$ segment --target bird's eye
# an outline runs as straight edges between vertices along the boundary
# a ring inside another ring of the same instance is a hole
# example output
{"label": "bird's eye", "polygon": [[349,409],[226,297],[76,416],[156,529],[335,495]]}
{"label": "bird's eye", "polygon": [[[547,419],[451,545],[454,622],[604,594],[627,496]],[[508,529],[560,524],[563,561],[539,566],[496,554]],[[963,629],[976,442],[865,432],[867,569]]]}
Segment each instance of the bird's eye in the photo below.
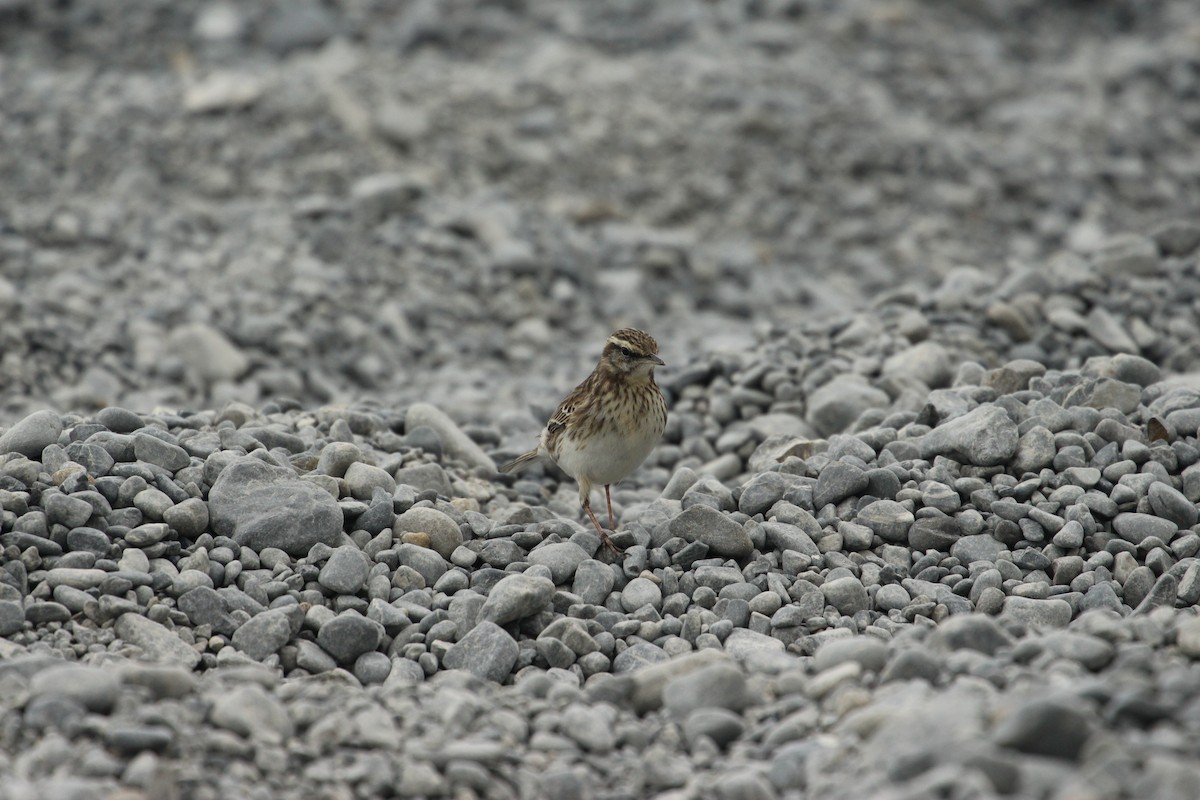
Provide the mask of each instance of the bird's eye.
{"label": "bird's eye", "polygon": [[622,354],[623,355],[628,358],[633,358],[634,356],[633,352],[629,348],[625,347],[620,347],[619,349]]}

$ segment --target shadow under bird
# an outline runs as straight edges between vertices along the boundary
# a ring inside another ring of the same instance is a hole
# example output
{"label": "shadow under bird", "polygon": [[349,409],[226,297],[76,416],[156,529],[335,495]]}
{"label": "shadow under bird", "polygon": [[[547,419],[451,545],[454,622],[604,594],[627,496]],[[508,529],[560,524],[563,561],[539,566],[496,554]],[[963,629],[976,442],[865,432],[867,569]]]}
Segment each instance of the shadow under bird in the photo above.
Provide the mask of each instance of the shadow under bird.
{"label": "shadow under bird", "polygon": [[662,435],[666,422],[666,405],[662,394],[654,379],[654,368],[666,365],[658,355],[658,344],[651,336],[637,329],[625,328],[615,332],[607,339],[599,361],[592,373],[563,400],[546,425],[535,448],[500,467],[500,472],[512,472],[540,460],[551,460],[578,482],[581,505],[595,526],[605,546],[620,553],[590,507],[590,495],[592,487],[602,484],[605,489],[610,529],[615,530],[611,498],[611,486],[633,472],[647,457]]}

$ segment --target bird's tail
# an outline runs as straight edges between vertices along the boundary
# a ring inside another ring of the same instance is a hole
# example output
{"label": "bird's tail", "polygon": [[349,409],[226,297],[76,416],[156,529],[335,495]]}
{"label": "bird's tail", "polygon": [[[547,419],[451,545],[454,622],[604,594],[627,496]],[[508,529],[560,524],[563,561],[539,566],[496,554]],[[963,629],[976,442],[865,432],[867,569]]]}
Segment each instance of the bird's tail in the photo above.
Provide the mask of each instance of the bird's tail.
{"label": "bird's tail", "polygon": [[499,472],[504,473],[512,472],[523,468],[539,458],[540,454],[540,448],[536,448],[503,465],[498,468]]}

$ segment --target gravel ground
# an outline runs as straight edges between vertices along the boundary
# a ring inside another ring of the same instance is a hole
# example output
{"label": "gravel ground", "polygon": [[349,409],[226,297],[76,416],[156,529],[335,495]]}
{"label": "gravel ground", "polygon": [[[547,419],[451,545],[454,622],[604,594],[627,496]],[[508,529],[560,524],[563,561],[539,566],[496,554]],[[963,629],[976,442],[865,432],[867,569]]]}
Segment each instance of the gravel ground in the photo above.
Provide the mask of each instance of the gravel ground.
{"label": "gravel ground", "polygon": [[[1192,798],[1200,796],[1200,194],[1200,20],[1190,2],[740,3],[311,3],[16,2],[0,3],[0,562],[0,798],[750,798]],[[553,470],[501,477],[494,465],[528,447],[554,402],[588,371],[605,334],[619,323],[643,326],[662,342],[670,419],[661,447],[614,492],[623,557],[609,558],[580,516],[574,484]]]}

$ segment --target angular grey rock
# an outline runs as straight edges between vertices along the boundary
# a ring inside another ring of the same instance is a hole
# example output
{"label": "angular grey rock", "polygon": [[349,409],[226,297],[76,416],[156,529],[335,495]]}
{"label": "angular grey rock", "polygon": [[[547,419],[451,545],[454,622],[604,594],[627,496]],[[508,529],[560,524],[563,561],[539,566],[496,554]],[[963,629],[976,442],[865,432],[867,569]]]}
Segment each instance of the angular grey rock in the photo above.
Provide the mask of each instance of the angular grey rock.
{"label": "angular grey rock", "polygon": [[527,560],[531,563],[545,566],[550,569],[552,579],[556,585],[560,585],[571,579],[575,574],[579,566],[590,558],[589,554],[584,548],[573,542],[568,541],[548,544],[537,547],[529,553]]}
{"label": "angular grey rock", "polygon": [[1065,628],[1070,621],[1073,613],[1071,605],[1064,600],[1053,598],[1043,599],[1008,596],[1004,601],[1003,615],[1016,619],[1023,623],[1038,628]]}
{"label": "angular grey rock", "polygon": [[373,496],[375,489],[382,488],[389,494],[394,493],[396,486],[396,481],[392,475],[379,467],[357,461],[349,465],[344,475],[343,479],[352,497],[361,500],[370,500]]}
{"label": "angular grey rock", "polygon": [[753,543],[749,535],[742,526],[721,512],[708,506],[696,505],[689,508],[670,521],[669,528],[671,535],[680,537],[689,542],[699,541],[706,545],[712,554],[733,558],[746,558],[753,550]]}
{"label": "angular grey rock", "polygon": [[335,546],[342,537],[342,513],[333,497],[312,483],[300,480],[283,468],[271,466],[251,455],[235,460],[223,469],[209,492],[209,512],[215,533],[229,536],[242,545],[258,551],[268,547],[278,548],[294,557],[302,557],[317,543]]}
{"label": "angular grey rock", "polygon": [[297,604],[268,610],[254,616],[236,629],[232,636],[232,644],[245,655],[257,661],[262,661],[285,645],[299,632],[304,620],[304,613]]}
{"label": "angular grey rock", "polygon": [[446,454],[451,458],[463,463],[469,468],[479,467],[494,470],[496,465],[483,449],[461,430],[443,411],[428,403],[415,403],[406,410],[405,423],[406,432],[410,432],[418,427],[426,426],[434,430],[442,441]]}
{"label": "angular grey rock", "polygon": [[396,483],[411,486],[420,491],[434,491],[441,497],[450,497],[452,490],[451,483],[444,469],[437,463],[426,463],[398,469],[394,474]]}
{"label": "angular grey rock", "polygon": [[249,358],[221,331],[205,323],[197,322],[177,326],[169,334],[166,344],[167,352],[179,360],[190,377],[201,384],[207,385],[219,381],[236,379],[249,368]]}
{"label": "angular grey rock", "polygon": [[1042,699],[1025,703],[1000,722],[992,737],[1000,746],[1026,753],[1068,760],[1078,759],[1084,746],[1093,733],[1094,725],[1092,718],[1064,700]]}
{"label": "angular grey rock", "polygon": [[216,695],[209,713],[210,721],[215,725],[253,740],[268,743],[281,743],[293,735],[293,725],[284,705],[260,686],[252,684],[233,687]]}
{"label": "angular grey rock", "polygon": [[1019,439],[1017,426],[1002,407],[991,405],[982,405],[974,410],[940,425],[918,439],[917,443],[923,458],[930,459],[937,455],[946,455],[969,464],[980,466],[990,466],[1006,463],[1016,452]]}
{"label": "angular grey rock", "polygon": [[726,709],[718,708],[701,708],[689,713],[682,725],[685,740],[693,746],[702,736],[710,739],[720,747],[726,747],[741,736],[745,729],[745,724],[740,715]]}
{"label": "angular grey rock", "polygon": [[1145,615],[1157,608],[1164,607],[1174,607],[1178,592],[1179,579],[1172,573],[1168,572],[1160,576],[1143,598],[1134,609],[1134,615]]}
{"label": "angular grey rock", "polygon": [[649,642],[640,642],[627,648],[616,656],[612,663],[612,670],[615,675],[634,671],[669,660],[670,656],[661,647]]}
{"label": "angular grey rock", "polygon": [[318,633],[317,643],[341,665],[352,665],[362,654],[375,650],[379,645],[384,633],[383,626],[353,610],[343,612],[322,625]]}
{"label": "angular grey rock", "polygon": [[835,504],[848,497],[859,494],[866,489],[869,479],[865,471],[853,464],[840,461],[834,461],[827,464],[819,475],[813,491],[813,510],[818,510],[831,503]]}
{"label": "angular grey rock", "polygon": [[93,514],[93,506],[84,500],[66,494],[46,492],[43,496],[43,505],[49,522],[63,525],[69,528],[76,528],[84,525]]}
{"label": "angular grey rock", "polygon": [[516,663],[519,655],[519,646],[509,633],[493,622],[485,620],[480,622],[448,649],[442,661],[444,667],[450,669],[464,669],[485,680],[500,683],[509,675]]}
{"label": "angular grey rock", "polygon": [[145,421],[137,414],[127,409],[117,406],[108,406],[97,412],[96,421],[114,433],[123,434],[129,434],[145,426]]}
{"label": "angular grey rock", "polygon": [[40,460],[42,452],[48,445],[56,443],[63,429],[62,418],[54,411],[44,410],[32,413],[17,422],[0,436],[0,454],[19,453],[33,460]]}
{"label": "angular grey rock", "polygon": [[90,711],[101,714],[110,714],[116,705],[120,688],[120,682],[116,674],[109,670],[78,664],[63,664],[48,667],[35,673],[30,683],[30,693],[35,696],[50,695],[72,699]]}
{"label": "angular grey rock", "polygon": [[119,638],[140,648],[149,660],[163,662],[179,663],[191,670],[200,662],[200,654],[181,639],[173,631],[154,621],[135,613],[124,613],[116,621],[114,629]]}
{"label": "angular grey rock", "polygon": [[606,705],[590,705],[582,703],[573,703],[562,711],[562,726],[565,733],[585,751],[596,753],[607,753],[613,750],[619,739],[614,729],[615,709]]}
{"label": "angular grey rock", "polygon": [[140,432],[133,434],[133,443],[135,455],[138,460],[157,465],[173,473],[190,465],[190,456],[182,447],[163,440],[156,436]]}
{"label": "angular grey rock", "polygon": [[209,625],[216,634],[232,635],[238,626],[235,619],[230,615],[220,594],[210,587],[198,586],[186,592],[177,599],[177,607],[186,615],[193,626]]}
{"label": "angular grey rock", "polygon": [[926,681],[932,684],[936,684],[940,675],[941,669],[939,660],[925,650],[913,648],[899,651],[891,659],[880,675],[880,683],[918,679]]}
{"label": "angular grey rock", "polygon": [[1151,231],[1150,235],[1164,254],[1181,256],[1189,254],[1200,245],[1200,226],[1191,220],[1173,220],[1162,223]]}
{"label": "angular grey rock", "polygon": [[555,583],[548,578],[519,574],[514,574],[501,579],[491,590],[479,613],[479,619],[501,625],[536,614],[550,604],[555,592]]}
{"label": "angular grey rock", "polygon": [[721,661],[671,678],[662,688],[662,704],[675,719],[682,719],[695,710],[701,708],[722,708],[740,712],[752,703],[752,697],[747,685],[746,676],[740,668],[730,661]]}
{"label": "angular grey rock", "polygon": [[1093,671],[1101,670],[1111,663],[1116,654],[1116,649],[1113,644],[1095,635],[1065,631],[1056,631],[1043,636],[1040,641],[1045,650],[1059,656],[1076,662]]}
{"label": "angular grey rock", "polygon": [[738,509],[749,516],[763,513],[773,506],[783,496],[789,485],[785,477],[777,472],[764,472],[757,475],[742,488],[742,492],[738,504]]}
{"label": "angular grey rock", "polygon": [[1037,472],[1051,464],[1057,451],[1055,446],[1053,433],[1043,426],[1035,426],[1021,436],[1011,462],[1012,469],[1018,474]]}
{"label": "angular grey rock", "polygon": [[990,617],[977,614],[951,616],[940,623],[928,640],[931,647],[948,650],[972,650],[989,655],[994,655],[1001,649],[1012,645],[1013,639]]}
{"label": "angular grey rock", "polygon": [[463,543],[463,535],[457,524],[446,514],[433,508],[417,507],[408,510],[398,516],[393,525],[393,532],[397,537],[407,532],[423,532],[428,534],[431,547],[445,559],[449,559],[454,550]]}
{"label": "angular grey rock", "polygon": [[7,637],[23,629],[25,621],[25,614],[23,606],[18,602],[7,600],[0,600],[0,637]]}
{"label": "angular grey rock", "polygon": [[908,542],[914,551],[923,552],[930,550],[942,552],[950,552],[961,536],[961,529],[958,521],[952,517],[924,517],[915,521],[909,529]]}
{"label": "angular grey rock", "polygon": [[1006,363],[1002,367],[991,370],[984,377],[983,385],[994,389],[1000,395],[1011,394],[1028,388],[1030,379],[1046,374],[1046,366],[1038,362],[1026,359],[1017,359]]}
{"label": "angular grey rock", "polygon": [[915,519],[914,514],[896,500],[882,499],[873,502],[861,509],[856,516],[856,521],[869,528],[885,542],[896,543],[907,542],[909,529]]}
{"label": "angular grey rock", "polygon": [[406,543],[393,547],[400,565],[410,567],[418,572],[425,581],[427,586],[432,586],[446,573],[450,566],[436,551]]}
{"label": "angular grey rock", "polygon": [[880,673],[888,662],[889,654],[887,644],[871,636],[859,635],[852,637],[828,641],[820,646],[816,653],[813,663],[817,673],[848,662],[858,663],[863,669]]}
{"label": "angular grey rock", "polygon": [[[797,525],[778,522],[764,522],[761,527],[766,534],[768,546],[779,552],[791,550],[815,558],[820,555],[820,551],[812,538],[812,534]],[[820,528],[816,521],[809,516],[812,521],[812,529],[815,534],[820,535]]]}
{"label": "angular grey rock", "polygon": [[989,534],[977,534],[966,536],[962,536],[950,547],[950,554],[964,564],[969,564],[976,561],[986,561],[994,563],[1001,553],[1006,552],[1008,548],[1002,543]]}
{"label": "angular grey rock", "polygon": [[808,398],[806,419],[823,437],[844,431],[859,418],[863,412],[873,408],[886,408],[891,401],[886,392],[870,385],[858,375],[844,374],[836,377],[810,394]]}
{"label": "angular grey rock", "polygon": [[591,558],[580,563],[575,571],[572,592],[582,598],[584,602],[594,605],[603,605],[615,586],[615,576],[611,567],[604,563]]}
{"label": "angular grey rock", "polygon": [[785,648],[784,642],[771,636],[746,628],[736,628],[725,638],[724,645],[725,653],[741,662],[752,664],[758,663],[760,659],[769,658],[784,652]]}
{"label": "angular grey rock", "polygon": [[892,355],[885,360],[882,369],[882,375],[891,378],[900,378],[915,379],[932,389],[948,386],[953,377],[954,367],[950,354],[942,344],[926,340]]}
{"label": "angular grey rock", "polygon": [[199,498],[189,498],[183,502],[173,505],[162,514],[163,521],[183,537],[194,540],[207,530],[209,519],[209,512],[207,504]]}
{"label": "angular grey rock", "polygon": [[318,574],[318,583],[337,594],[355,595],[363,586],[368,576],[372,562],[366,554],[353,545],[343,545],[335,549]]}
{"label": "angular grey rock", "polygon": [[869,606],[869,599],[866,589],[858,578],[847,576],[822,583],[820,588],[828,604],[834,606],[840,614],[852,616],[859,611],[866,610]]}
{"label": "angular grey rock", "polygon": [[1110,236],[1096,252],[1093,257],[1094,269],[1107,276],[1130,275],[1154,275],[1159,269],[1159,254],[1155,242],[1149,237],[1133,233],[1123,233]]}

